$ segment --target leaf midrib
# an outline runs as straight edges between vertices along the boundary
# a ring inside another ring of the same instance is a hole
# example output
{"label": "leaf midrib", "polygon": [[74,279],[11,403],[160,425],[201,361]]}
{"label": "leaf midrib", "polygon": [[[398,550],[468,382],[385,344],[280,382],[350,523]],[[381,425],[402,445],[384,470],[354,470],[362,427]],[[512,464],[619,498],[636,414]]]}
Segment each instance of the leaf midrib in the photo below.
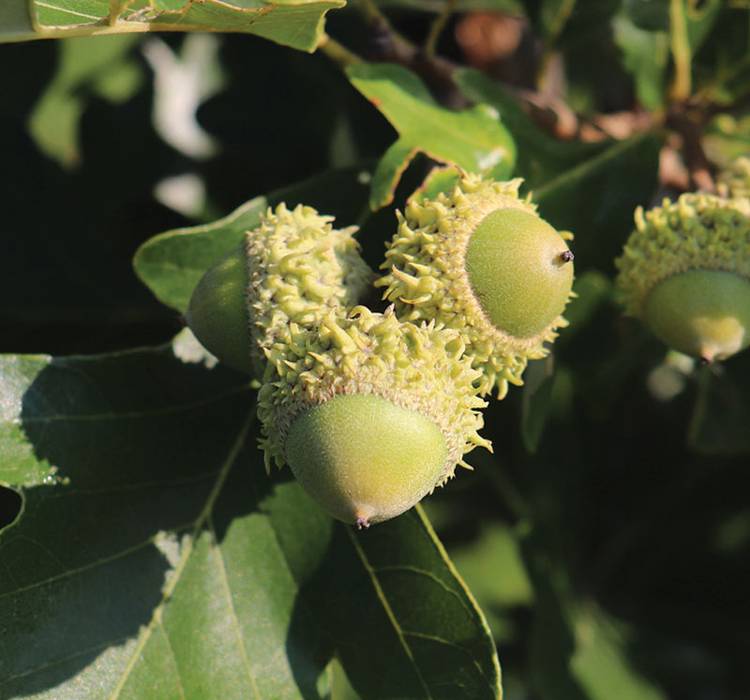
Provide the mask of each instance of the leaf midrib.
{"label": "leaf midrib", "polygon": [[155,608],[150,622],[143,630],[140,635],[126,667],[118,683],[110,696],[110,700],[116,700],[120,695],[137,662],[140,655],[151,636],[156,625],[161,623],[162,614],[166,603],[172,595],[186,567],[194,548],[194,544],[203,527],[209,519],[216,501],[222,489],[230,471],[242,448],[255,415],[254,408],[246,418],[229,452],[203,508],[195,520],[192,534],[183,546],[180,559],[165,585],[161,601]]}

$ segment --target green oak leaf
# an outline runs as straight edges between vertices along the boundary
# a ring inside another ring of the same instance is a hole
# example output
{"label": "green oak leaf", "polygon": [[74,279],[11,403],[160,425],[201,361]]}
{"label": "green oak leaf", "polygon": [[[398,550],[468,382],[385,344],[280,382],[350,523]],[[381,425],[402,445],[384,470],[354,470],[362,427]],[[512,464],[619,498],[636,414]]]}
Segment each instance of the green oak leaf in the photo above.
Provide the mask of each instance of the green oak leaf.
{"label": "green oak leaf", "polygon": [[622,53],[623,66],[633,77],[638,100],[646,109],[655,110],[662,108],[664,103],[666,84],[666,75],[669,59],[669,34],[665,31],[654,31],[639,27],[626,11],[622,10],[612,19],[613,36]]}
{"label": "green oak leaf", "polygon": [[87,94],[92,93],[116,104],[123,103],[136,93],[142,80],[141,68],[131,56],[131,51],[138,38],[134,35],[108,37],[68,39],[60,42],[57,72],[36,104],[29,120],[29,129],[41,150],[64,166],[74,166],[80,161],[79,138],[79,125],[88,100]]}
{"label": "green oak leaf", "polygon": [[353,687],[364,700],[407,694],[411,698],[499,698],[499,666],[484,619],[419,509],[361,534],[328,518],[283,470],[267,476],[255,438],[255,398],[246,380],[222,368],[209,369],[175,345],[90,357],[0,356],[0,485],[19,491],[24,502],[20,516],[0,534],[0,697],[70,700],[74,698],[215,698],[322,699],[329,662],[335,653]]}
{"label": "green oak leaf", "polygon": [[608,700],[615,698],[626,700],[666,700],[666,694],[652,681],[642,673],[628,656],[633,631],[600,608],[593,602],[576,598],[563,568],[552,568],[549,543],[554,537],[537,529],[526,535],[522,542],[522,550],[533,588],[535,601],[534,616],[529,644],[529,683],[544,700]]}
{"label": "green oak leaf", "polygon": [[346,0],[274,0],[268,3],[261,0],[130,0],[30,0],[31,28],[17,0],[11,0],[12,8],[0,16],[8,25],[0,25],[0,40],[16,40],[154,31],[204,31],[249,33],[301,50],[314,51],[322,39],[325,16],[328,11],[344,6]]}
{"label": "green oak leaf", "polygon": [[4,0],[0,5],[0,42],[9,42],[26,40],[33,37],[34,28],[31,19],[28,0]]}
{"label": "green oak leaf", "polygon": [[456,165],[469,172],[482,172],[498,179],[508,178],[513,171],[516,155],[514,142],[493,108],[480,104],[464,111],[452,111],[438,105],[422,81],[410,71],[397,65],[357,63],[346,69],[351,82],[388,120],[399,133],[399,139],[390,146],[378,164],[373,177],[370,204],[373,209],[379,209],[393,201],[394,191],[401,175],[415,155],[420,152],[437,161]]}

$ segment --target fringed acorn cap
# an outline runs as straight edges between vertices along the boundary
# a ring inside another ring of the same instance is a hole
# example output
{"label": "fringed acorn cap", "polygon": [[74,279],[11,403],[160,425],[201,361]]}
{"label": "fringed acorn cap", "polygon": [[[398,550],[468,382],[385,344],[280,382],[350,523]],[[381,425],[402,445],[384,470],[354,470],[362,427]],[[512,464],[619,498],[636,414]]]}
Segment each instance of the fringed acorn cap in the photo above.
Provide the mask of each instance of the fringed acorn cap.
{"label": "fringed acorn cap", "polygon": [[619,270],[617,282],[621,299],[628,314],[642,319],[655,335],[670,347],[708,363],[730,357],[750,345],[750,219],[743,200],[723,198],[707,194],[683,194],[676,202],[664,201],[662,205],[644,213],[640,208],[635,213],[636,227],[616,264]]}
{"label": "fringed acorn cap", "polygon": [[571,261],[573,257],[565,243],[572,235],[557,232],[539,217],[529,197],[519,198],[520,179],[503,182],[486,180],[477,175],[462,174],[452,192],[439,194],[435,199],[411,199],[403,214],[398,212],[398,231],[389,245],[382,268],[388,271],[375,285],[385,287],[384,298],[395,302],[399,319],[414,322],[434,320],[439,324],[459,331],[464,339],[474,367],[480,370],[479,389],[482,395],[497,387],[499,399],[506,395],[508,383],[519,385],[528,360],[544,357],[548,351],[544,345],[557,337],[556,329],[568,325],[561,314],[571,294],[573,273]]}
{"label": "fringed acorn cap", "polygon": [[359,255],[359,246],[353,236],[358,227],[333,228],[334,217],[321,215],[312,207],[300,205],[291,210],[283,202],[274,209],[268,208],[257,228],[246,234],[246,253],[248,272],[247,304],[256,358],[263,364],[266,353],[277,341],[289,341],[292,323],[304,327],[316,327],[331,310],[345,310],[358,303],[372,280],[374,274]]}
{"label": "fringed acorn cap", "polygon": [[300,205],[291,210],[283,203],[261,215],[259,226],[245,234],[244,243],[206,272],[193,292],[186,317],[189,325],[201,343],[225,364],[262,378],[265,370],[264,350],[276,340],[288,336],[290,323],[314,326],[332,309],[343,309],[358,303],[375,276],[359,255],[359,247],[353,236],[357,227],[333,229],[333,217],[320,215],[312,207]]}
{"label": "fringed acorn cap", "polygon": [[[391,306],[381,315],[359,305],[346,316],[332,312],[324,317],[317,331],[291,323],[289,337],[265,348],[269,368],[273,368],[275,377],[265,383],[258,394],[258,415],[261,422],[267,467],[289,463],[298,479],[335,517],[362,525],[396,516],[453,476],[456,465],[467,466],[462,457],[478,445],[490,449],[490,443],[477,434],[484,422],[479,410],[486,405],[474,388],[478,373],[464,356],[464,342],[456,330],[437,329],[434,324],[419,325],[399,322]],[[341,411],[322,419],[322,410],[338,402]],[[413,439],[424,439],[425,447],[410,457]],[[417,465],[423,453],[431,453],[423,467]],[[314,477],[306,478],[305,469],[312,471],[315,464]],[[380,418],[394,428],[386,430]],[[407,430],[401,424],[415,426]]]}
{"label": "fringed acorn cap", "polygon": [[677,274],[693,270],[718,271],[731,272],[750,280],[750,219],[734,201],[703,193],[688,193],[680,196],[675,203],[666,198],[660,206],[647,211],[640,207],[634,212],[636,228],[628,239],[622,254],[614,263],[619,271],[617,283],[626,313],[635,317],[642,317],[649,294],[661,282]]}

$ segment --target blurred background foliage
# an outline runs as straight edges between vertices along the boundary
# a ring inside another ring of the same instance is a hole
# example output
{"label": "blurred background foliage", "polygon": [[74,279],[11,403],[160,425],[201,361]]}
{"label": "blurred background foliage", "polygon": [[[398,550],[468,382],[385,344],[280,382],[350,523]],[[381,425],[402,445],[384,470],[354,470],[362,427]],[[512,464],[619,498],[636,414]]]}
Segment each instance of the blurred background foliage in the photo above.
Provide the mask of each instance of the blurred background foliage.
{"label": "blurred background foliage", "polygon": [[[495,444],[495,455],[475,454],[473,473],[465,473],[425,501],[426,512],[489,620],[502,663],[506,699],[740,700],[750,693],[747,628],[750,617],[750,504],[747,473],[750,451],[750,353],[704,369],[666,350],[633,322],[623,318],[612,297],[613,260],[631,230],[633,210],[694,186],[679,131],[647,116],[669,112],[687,78],[689,106],[702,109],[699,140],[712,165],[750,151],[750,20],[746,2],[688,1],[681,30],[691,59],[687,77],[675,57],[674,3],[643,0],[456,0],[438,44],[440,53],[461,64],[458,93],[431,84],[436,99],[460,107],[479,100],[495,108],[517,144],[517,166],[551,224],[574,231],[578,295],[552,357],[529,367],[525,387],[487,409],[485,433]],[[333,168],[369,169],[395,139],[395,131],[326,56],[302,54],[255,37],[230,35],[130,36],[0,45],[0,142],[1,216],[0,351],[10,353],[88,354],[166,342],[183,326],[178,314],[159,303],[138,280],[130,263],[137,248],[157,232],[211,221],[257,195],[266,194]],[[444,4],[439,0],[387,0],[381,6],[405,37],[421,43]],[[393,228],[393,205],[373,214],[360,201],[343,224],[359,223],[365,256],[376,267]],[[328,32],[376,60],[382,50],[355,7],[329,14]],[[431,163],[419,155],[396,190],[397,207],[421,183]],[[7,489],[0,492],[0,523],[13,519],[19,500]]]}

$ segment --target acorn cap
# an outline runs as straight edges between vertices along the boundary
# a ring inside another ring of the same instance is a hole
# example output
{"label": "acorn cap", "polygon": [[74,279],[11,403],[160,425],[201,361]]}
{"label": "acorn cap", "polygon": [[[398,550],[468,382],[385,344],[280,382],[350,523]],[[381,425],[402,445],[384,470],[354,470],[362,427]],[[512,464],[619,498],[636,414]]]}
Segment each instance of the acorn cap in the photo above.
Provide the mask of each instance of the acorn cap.
{"label": "acorn cap", "polygon": [[485,405],[473,385],[479,374],[463,356],[464,344],[457,331],[399,322],[392,307],[380,315],[359,305],[346,318],[333,312],[326,315],[317,331],[292,324],[290,342],[277,342],[266,351],[268,365],[277,375],[262,386],[258,396],[258,415],[261,420],[267,467],[288,463],[301,483],[334,517],[363,526],[399,515],[454,475],[456,465],[468,466],[462,457],[476,446],[491,447],[477,432],[484,423],[479,409]]}
{"label": "acorn cap", "polygon": [[395,302],[399,318],[408,321],[436,320],[438,324],[459,330],[466,341],[468,354],[476,368],[482,371],[479,386],[482,395],[497,386],[499,399],[506,395],[508,383],[519,385],[528,360],[544,357],[548,352],[544,345],[557,337],[556,329],[568,325],[561,315],[572,293],[573,257],[565,241],[572,235],[557,231],[537,215],[535,206],[529,198],[519,199],[520,179],[503,182],[485,180],[476,175],[463,174],[450,194],[443,193],[432,199],[411,199],[404,214],[397,212],[399,228],[388,248],[383,269],[389,270],[375,285],[385,287],[384,298]]}
{"label": "acorn cap", "polygon": [[262,377],[265,366],[264,350],[289,334],[289,323],[315,326],[328,311],[354,305],[369,286],[373,273],[359,255],[359,247],[353,236],[357,227],[333,228],[333,217],[318,214],[312,207],[300,205],[291,210],[282,202],[275,209],[269,208],[255,229],[246,233],[244,244],[204,275],[193,293],[187,315],[188,323],[202,344],[223,362]]}
{"label": "acorn cap", "polygon": [[635,214],[636,228],[625,245],[622,256],[614,262],[619,271],[617,283],[621,300],[627,314],[644,320],[654,333],[670,347],[708,362],[728,357],[747,346],[750,340],[750,220],[737,201],[700,193],[687,193],[674,202],[665,199],[662,205],[646,212],[640,207]]}

